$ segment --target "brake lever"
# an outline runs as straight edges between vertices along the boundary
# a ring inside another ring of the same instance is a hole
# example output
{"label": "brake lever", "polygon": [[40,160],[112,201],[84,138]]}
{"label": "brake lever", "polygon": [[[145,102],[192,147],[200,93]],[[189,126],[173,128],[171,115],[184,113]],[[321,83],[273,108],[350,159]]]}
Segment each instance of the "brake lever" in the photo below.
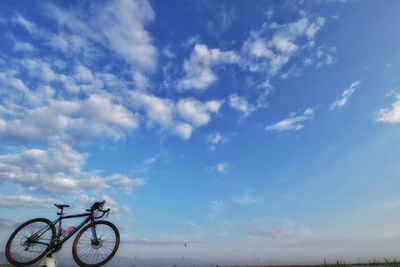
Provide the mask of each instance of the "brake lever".
{"label": "brake lever", "polygon": [[110,207],[108,210],[107,208],[106,217],[107,219],[110,212]]}

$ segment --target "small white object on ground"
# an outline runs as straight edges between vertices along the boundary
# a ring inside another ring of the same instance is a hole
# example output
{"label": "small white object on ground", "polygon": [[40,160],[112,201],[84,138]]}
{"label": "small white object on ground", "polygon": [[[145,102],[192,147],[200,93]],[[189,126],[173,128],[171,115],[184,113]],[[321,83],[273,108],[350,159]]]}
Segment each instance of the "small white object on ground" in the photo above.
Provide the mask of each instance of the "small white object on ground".
{"label": "small white object on ground", "polygon": [[46,257],[40,262],[39,267],[57,267],[57,262],[55,258],[50,257]]}

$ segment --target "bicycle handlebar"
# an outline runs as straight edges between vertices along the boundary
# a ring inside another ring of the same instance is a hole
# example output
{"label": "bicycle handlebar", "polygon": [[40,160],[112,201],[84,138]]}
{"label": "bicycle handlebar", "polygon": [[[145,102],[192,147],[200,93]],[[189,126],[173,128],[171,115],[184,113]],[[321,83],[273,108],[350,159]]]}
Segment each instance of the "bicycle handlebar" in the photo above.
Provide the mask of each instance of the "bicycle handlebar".
{"label": "bicycle handlebar", "polygon": [[103,213],[101,216],[97,216],[96,219],[102,218],[105,214],[107,218],[110,211],[110,208],[106,209],[108,210],[103,210],[102,208],[106,202],[104,199],[103,201],[99,202],[95,202],[90,209],[85,210],[89,212],[95,212],[93,211],[98,210]]}
{"label": "bicycle handlebar", "polygon": [[105,214],[107,218],[108,217],[110,210],[110,208],[106,209],[108,210],[97,209],[102,212],[104,213],[100,216],[97,216],[96,219],[98,219],[102,218]]}

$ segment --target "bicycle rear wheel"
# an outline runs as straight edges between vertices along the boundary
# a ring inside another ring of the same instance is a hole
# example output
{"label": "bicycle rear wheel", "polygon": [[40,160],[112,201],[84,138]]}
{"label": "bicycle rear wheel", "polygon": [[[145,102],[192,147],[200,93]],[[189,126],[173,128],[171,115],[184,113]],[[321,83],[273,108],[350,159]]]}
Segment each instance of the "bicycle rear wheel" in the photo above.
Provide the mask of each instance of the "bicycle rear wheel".
{"label": "bicycle rear wheel", "polygon": [[[75,238],[72,248],[72,253],[75,261],[78,265],[88,267],[94,267],[101,266],[108,262],[113,257],[117,251],[119,246],[120,238],[119,232],[115,225],[107,221],[96,221],[93,225],[89,224],[84,227]],[[95,240],[94,236],[95,234],[98,240]]]}
{"label": "bicycle rear wheel", "polygon": [[36,262],[46,255],[46,253],[50,250],[52,241],[55,238],[56,234],[55,226],[48,219],[42,218],[37,218],[28,221],[19,226],[11,235],[6,245],[5,253],[7,259],[12,265],[19,266],[27,266]]}

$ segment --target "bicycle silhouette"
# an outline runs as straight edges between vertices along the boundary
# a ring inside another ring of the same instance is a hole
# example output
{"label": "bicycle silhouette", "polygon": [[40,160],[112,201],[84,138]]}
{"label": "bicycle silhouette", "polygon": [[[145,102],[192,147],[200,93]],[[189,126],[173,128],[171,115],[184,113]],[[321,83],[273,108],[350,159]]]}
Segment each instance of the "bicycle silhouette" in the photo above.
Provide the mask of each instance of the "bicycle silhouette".
{"label": "bicycle silhouette", "polygon": [[[91,208],[86,210],[86,213],[71,215],[65,215],[63,209],[70,205],[54,204],[61,211],[56,214],[60,216],[52,222],[45,218],[37,218],[29,220],[18,227],[11,235],[7,243],[5,252],[7,260],[12,264],[16,266],[27,266],[35,263],[45,256],[50,256],[60,250],[65,242],[81,229],[73,242],[72,251],[73,257],[76,263],[81,266],[91,267],[95,267],[103,265],[109,261],[115,254],[118,249],[120,240],[119,232],[115,225],[108,221],[102,220],[98,220],[104,216],[108,217],[110,209],[104,210],[102,209],[106,201],[94,203]],[[77,227],[70,227],[65,231],[62,227],[62,221],[65,219],[77,218],[78,217],[87,217]],[[58,223],[57,234],[56,233],[56,226]]]}

